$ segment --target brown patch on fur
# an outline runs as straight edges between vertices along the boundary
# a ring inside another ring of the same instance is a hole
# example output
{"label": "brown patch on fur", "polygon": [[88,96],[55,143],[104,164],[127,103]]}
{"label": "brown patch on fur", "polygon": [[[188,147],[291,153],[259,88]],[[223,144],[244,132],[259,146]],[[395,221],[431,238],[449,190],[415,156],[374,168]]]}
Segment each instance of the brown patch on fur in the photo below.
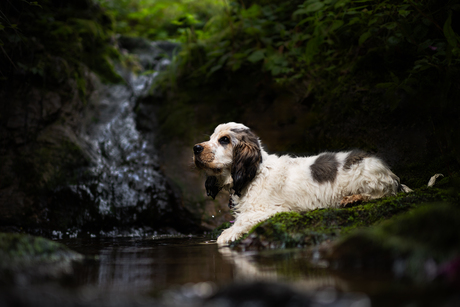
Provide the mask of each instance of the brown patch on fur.
{"label": "brown patch on fur", "polygon": [[368,196],[364,196],[360,194],[357,195],[346,196],[344,197],[343,198],[340,203],[341,206],[346,206],[350,204],[358,204],[364,201],[370,200]]}
{"label": "brown patch on fur", "polygon": [[351,167],[352,165],[360,163],[363,159],[370,156],[369,154],[363,151],[359,150],[354,150],[350,152],[345,161],[343,168],[344,170],[348,170],[352,168]]}
{"label": "brown patch on fur", "polygon": [[319,183],[330,182],[334,182],[337,175],[339,163],[336,158],[334,153],[325,153],[320,155],[310,167],[313,179]]}
{"label": "brown patch on fur", "polygon": [[202,152],[198,157],[198,159],[202,161],[202,162],[209,163],[213,161],[215,157],[215,154],[211,152]]}
{"label": "brown patch on fur", "polygon": [[195,164],[198,168],[203,169],[209,169],[209,166],[206,164],[213,162],[214,158],[215,158],[215,154],[211,151],[206,146],[202,146],[204,147],[204,150],[200,153],[195,155],[194,158]]}
{"label": "brown patch on fur", "polygon": [[249,129],[232,129],[233,132],[237,132],[237,138],[239,139],[239,143],[233,149],[233,162],[231,171],[233,182],[233,188],[236,195],[241,196],[241,192],[243,189],[255,176],[262,160],[261,151],[259,145],[258,139]]}

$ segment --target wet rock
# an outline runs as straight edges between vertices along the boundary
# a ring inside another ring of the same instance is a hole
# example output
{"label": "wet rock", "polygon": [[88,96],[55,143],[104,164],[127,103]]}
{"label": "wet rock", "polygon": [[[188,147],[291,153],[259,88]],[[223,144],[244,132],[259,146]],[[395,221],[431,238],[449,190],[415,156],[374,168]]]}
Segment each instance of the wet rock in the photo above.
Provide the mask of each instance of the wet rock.
{"label": "wet rock", "polygon": [[436,278],[443,278],[455,283],[460,282],[460,268],[458,260],[460,256],[460,232],[457,226],[460,222],[460,209],[458,204],[438,203],[432,203],[423,205],[411,211],[372,228],[357,231],[342,239],[332,246],[326,258],[331,262],[331,266],[337,268],[370,268],[389,269],[398,277],[409,277],[419,281],[430,281]]}
{"label": "wet rock", "polygon": [[2,291],[0,289],[0,306],[5,307],[60,307],[64,306],[69,307],[141,307],[164,306],[155,299],[145,295],[133,295],[121,294],[115,291],[109,292],[104,292],[88,287],[76,290],[50,284],[37,287],[17,287]]}
{"label": "wet rock", "polygon": [[[0,99],[8,102],[0,115],[3,123],[0,127],[0,206],[4,213],[0,218],[0,223],[7,226],[21,226],[26,229],[44,229],[43,235],[51,230],[74,231],[90,228],[95,231],[112,231],[114,227],[130,228],[135,227],[174,227],[183,231],[196,230],[194,216],[182,206],[180,196],[160,169],[157,152],[154,145],[156,131],[150,131],[148,135],[140,133],[136,121],[136,101],[148,93],[156,74],[152,72],[139,75],[120,68],[127,81],[123,84],[103,84],[96,75],[83,66],[80,72],[80,79],[64,78],[58,88],[51,89],[34,86],[23,89],[27,94],[21,95],[14,91],[0,90]],[[143,42],[132,47],[142,53],[143,71],[159,69],[169,63],[163,54],[172,52],[174,44],[149,42],[141,39],[134,40]]]}
{"label": "wet rock", "polygon": [[21,285],[44,280],[51,278],[57,278],[73,272],[72,263],[75,261],[83,261],[83,256],[69,249],[63,245],[41,237],[36,237],[24,234],[4,233],[0,233],[0,284],[7,285],[11,283]]}
{"label": "wet rock", "polygon": [[224,306],[228,307],[239,306],[290,307],[327,306],[333,307],[338,306],[361,306],[370,307],[371,303],[369,298],[362,294],[341,293],[331,287],[319,289],[315,293],[299,291],[287,284],[270,282],[239,282],[223,288],[204,302],[203,306],[210,307],[217,307]]}
{"label": "wet rock", "polygon": [[59,111],[62,106],[61,98],[57,93],[53,92],[49,92],[47,93],[46,93],[42,103],[43,103],[42,108],[42,117],[46,119],[55,114]]}
{"label": "wet rock", "polygon": [[83,104],[85,97],[80,94],[75,83],[69,81],[56,88],[44,88],[40,86],[28,84],[22,84],[17,88],[0,88],[0,100],[5,101],[2,106],[0,132],[0,197],[2,210],[5,214],[0,217],[0,223],[4,225],[27,226],[34,224],[46,222],[43,212],[47,189],[51,189],[65,178],[72,177],[76,164],[83,165],[87,162],[79,149],[78,132]]}

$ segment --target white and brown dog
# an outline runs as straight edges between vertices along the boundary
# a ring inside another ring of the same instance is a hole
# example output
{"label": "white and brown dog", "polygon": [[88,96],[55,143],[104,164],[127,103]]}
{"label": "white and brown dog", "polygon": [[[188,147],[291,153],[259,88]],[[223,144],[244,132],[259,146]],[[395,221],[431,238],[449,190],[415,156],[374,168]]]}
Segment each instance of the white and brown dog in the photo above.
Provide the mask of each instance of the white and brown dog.
{"label": "white and brown dog", "polygon": [[217,243],[221,245],[237,239],[247,232],[256,224],[279,212],[292,211],[302,211],[340,206],[358,200],[374,199],[389,195],[393,195],[400,191],[411,191],[408,187],[401,185],[398,177],[378,158],[358,150],[334,153],[326,152],[316,156],[294,158],[289,156],[269,155],[262,147],[260,140],[244,125],[231,122],[217,126],[209,141],[194,145],[194,162],[197,167],[205,171],[208,177],[205,184],[208,195],[214,198],[222,190],[227,190],[231,196],[230,202],[234,204],[234,212],[236,219],[232,227],[228,228],[219,236]]}

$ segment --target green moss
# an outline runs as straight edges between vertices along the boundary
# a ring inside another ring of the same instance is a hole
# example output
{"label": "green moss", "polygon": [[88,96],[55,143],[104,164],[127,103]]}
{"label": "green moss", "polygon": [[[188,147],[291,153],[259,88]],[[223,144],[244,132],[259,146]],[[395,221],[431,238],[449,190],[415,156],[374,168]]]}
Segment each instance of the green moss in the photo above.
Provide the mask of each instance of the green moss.
{"label": "green moss", "polygon": [[40,237],[36,237],[24,234],[4,233],[0,233],[0,269],[7,269],[13,266],[25,267],[39,263],[49,263],[61,261],[80,260],[84,257],[83,256],[69,249],[65,246],[59,243]]}
{"label": "green moss", "polygon": [[420,188],[411,193],[401,193],[395,196],[375,200],[348,208],[338,208],[320,209],[302,213],[294,212],[285,212],[277,214],[269,219],[258,224],[244,237],[231,246],[246,249],[257,248],[284,248],[316,245],[327,240],[331,240],[357,229],[370,226],[420,206],[423,203],[437,201],[449,201],[459,196],[450,190],[446,190],[434,188]]}

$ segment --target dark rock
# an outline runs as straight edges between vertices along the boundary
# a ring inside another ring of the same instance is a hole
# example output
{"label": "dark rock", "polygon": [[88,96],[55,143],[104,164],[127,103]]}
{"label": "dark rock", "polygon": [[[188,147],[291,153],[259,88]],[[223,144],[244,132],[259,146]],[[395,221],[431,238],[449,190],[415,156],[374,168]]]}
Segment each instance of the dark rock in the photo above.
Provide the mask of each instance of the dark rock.
{"label": "dark rock", "polygon": [[438,277],[446,278],[452,282],[459,283],[459,268],[457,264],[460,253],[460,232],[457,226],[460,222],[460,209],[457,205],[442,203],[427,204],[372,228],[354,232],[334,244],[327,257],[335,268],[370,268],[391,269],[396,276],[401,277],[406,276],[419,281],[430,281]]}
{"label": "dark rock", "polygon": [[56,278],[73,272],[72,263],[75,261],[83,261],[83,256],[69,249],[65,246],[56,242],[51,241],[44,238],[21,234],[7,233],[0,233],[0,284],[6,285],[11,283],[16,284],[25,284],[51,278]]}

